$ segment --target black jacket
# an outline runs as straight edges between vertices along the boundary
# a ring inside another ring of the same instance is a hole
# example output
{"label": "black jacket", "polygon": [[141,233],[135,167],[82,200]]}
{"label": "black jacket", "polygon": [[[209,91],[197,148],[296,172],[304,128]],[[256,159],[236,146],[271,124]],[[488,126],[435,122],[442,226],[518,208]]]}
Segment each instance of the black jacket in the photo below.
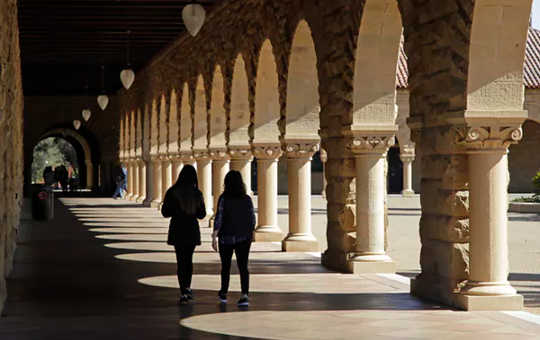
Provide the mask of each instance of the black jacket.
{"label": "black jacket", "polygon": [[179,195],[181,194],[178,187],[174,186],[167,190],[161,210],[163,217],[172,217],[170,222],[167,243],[171,245],[178,245],[182,244],[187,245],[201,245],[201,239],[198,220],[206,217],[206,210],[202,193],[198,189],[195,196],[198,201],[198,208],[195,215],[186,214],[181,208],[178,199]]}
{"label": "black jacket", "polygon": [[214,229],[218,231],[218,235],[224,243],[235,243],[235,240],[244,240],[251,239],[255,226],[255,218],[253,205],[250,196],[246,195],[236,197],[222,194],[219,199],[214,225]]}

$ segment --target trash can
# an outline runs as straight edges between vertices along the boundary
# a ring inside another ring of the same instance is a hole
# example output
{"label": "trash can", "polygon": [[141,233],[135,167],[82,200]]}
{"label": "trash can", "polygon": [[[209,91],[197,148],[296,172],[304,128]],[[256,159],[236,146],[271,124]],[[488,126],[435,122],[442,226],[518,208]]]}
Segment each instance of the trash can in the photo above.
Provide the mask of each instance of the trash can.
{"label": "trash can", "polygon": [[54,218],[54,193],[51,187],[46,186],[42,185],[33,185],[32,200],[32,215],[33,219],[38,220],[50,220]]}

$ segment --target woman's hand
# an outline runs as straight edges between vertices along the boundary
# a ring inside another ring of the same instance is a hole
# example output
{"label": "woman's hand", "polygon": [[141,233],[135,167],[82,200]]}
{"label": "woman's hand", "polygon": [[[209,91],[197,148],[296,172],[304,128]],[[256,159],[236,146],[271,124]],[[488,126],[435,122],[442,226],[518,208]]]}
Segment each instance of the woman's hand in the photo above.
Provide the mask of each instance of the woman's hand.
{"label": "woman's hand", "polygon": [[218,250],[218,244],[217,233],[215,230],[212,234],[212,247],[215,252],[219,251]]}

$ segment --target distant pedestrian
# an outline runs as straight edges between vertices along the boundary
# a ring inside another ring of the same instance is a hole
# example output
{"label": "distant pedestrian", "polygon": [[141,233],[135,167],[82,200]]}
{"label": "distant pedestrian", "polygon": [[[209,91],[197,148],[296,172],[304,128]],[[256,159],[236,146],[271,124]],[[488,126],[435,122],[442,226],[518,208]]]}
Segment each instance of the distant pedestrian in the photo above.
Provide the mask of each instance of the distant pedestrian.
{"label": "distant pedestrian", "polygon": [[54,171],[56,179],[60,184],[63,192],[67,192],[68,187],[68,172],[65,166],[63,165],[59,165],[61,166],[56,167]]}
{"label": "distant pedestrian", "polygon": [[46,166],[43,172],[43,179],[46,187],[47,186],[53,186],[56,181],[56,179],[54,171],[53,171],[51,166]]}
{"label": "distant pedestrian", "polygon": [[255,225],[255,217],[253,205],[251,198],[246,193],[246,188],[239,171],[230,170],[225,177],[223,194],[219,197],[217,210],[214,223],[214,230],[212,236],[212,246],[215,251],[219,251],[222,266],[221,269],[221,288],[218,294],[219,300],[223,303],[227,303],[227,296],[230,278],[230,270],[233,252],[235,253],[238,267],[240,273],[241,287],[242,295],[238,302],[238,306],[247,306],[249,303],[249,280],[248,261],[253,232]]}
{"label": "distant pedestrian", "polygon": [[123,198],[124,196],[124,192],[126,188],[126,174],[127,174],[124,167],[120,166],[117,170],[117,173],[115,177],[115,184],[116,186],[115,191],[112,197],[116,199],[117,198]]}
{"label": "distant pedestrian", "polygon": [[203,219],[206,215],[206,210],[202,194],[198,187],[197,173],[194,167],[190,165],[185,165],[180,173],[177,181],[172,187],[167,190],[161,210],[163,217],[172,217],[169,227],[167,243],[174,246],[177,260],[177,275],[181,293],[179,303],[183,304],[194,298],[191,286],[193,267],[193,254],[196,246],[201,244],[201,238],[198,219]]}

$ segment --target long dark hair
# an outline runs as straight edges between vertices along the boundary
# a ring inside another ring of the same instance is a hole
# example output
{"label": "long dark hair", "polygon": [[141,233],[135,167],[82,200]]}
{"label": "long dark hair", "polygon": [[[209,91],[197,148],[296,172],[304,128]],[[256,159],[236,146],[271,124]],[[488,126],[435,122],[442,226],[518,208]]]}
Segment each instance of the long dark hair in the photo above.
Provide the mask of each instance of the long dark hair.
{"label": "long dark hair", "polygon": [[228,196],[242,196],[246,195],[246,188],[242,178],[241,173],[235,170],[231,170],[226,174],[224,181],[224,194]]}
{"label": "long dark hair", "polygon": [[198,183],[197,174],[195,168],[191,165],[184,165],[178,177],[178,179],[173,187],[177,193],[177,198],[181,209],[187,214],[191,215],[195,215],[200,204],[200,196],[198,188]]}

